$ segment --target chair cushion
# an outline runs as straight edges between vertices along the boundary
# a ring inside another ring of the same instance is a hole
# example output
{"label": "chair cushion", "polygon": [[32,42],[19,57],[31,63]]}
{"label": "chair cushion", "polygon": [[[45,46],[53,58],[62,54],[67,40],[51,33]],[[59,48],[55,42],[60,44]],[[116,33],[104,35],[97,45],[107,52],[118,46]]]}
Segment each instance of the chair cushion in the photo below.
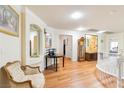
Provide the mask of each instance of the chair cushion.
{"label": "chair cushion", "polygon": [[21,66],[19,62],[16,62],[10,65],[5,69],[7,69],[9,73],[15,81],[20,82],[27,80],[23,71],[20,67]]}
{"label": "chair cushion", "polygon": [[28,80],[31,80],[32,86],[35,88],[40,88],[44,87],[45,81],[44,75],[41,73],[37,74],[29,75],[26,75],[26,76]]}

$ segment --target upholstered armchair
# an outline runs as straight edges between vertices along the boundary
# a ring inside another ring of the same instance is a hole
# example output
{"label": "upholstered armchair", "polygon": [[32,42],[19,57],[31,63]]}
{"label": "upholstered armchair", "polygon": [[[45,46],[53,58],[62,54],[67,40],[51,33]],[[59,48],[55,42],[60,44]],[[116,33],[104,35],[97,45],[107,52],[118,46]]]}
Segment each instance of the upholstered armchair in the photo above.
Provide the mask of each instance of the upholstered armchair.
{"label": "upholstered armchair", "polygon": [[6,73],[7,71],[8,80],[9,78],[9,83],[12,88],[40,88],[44,87],[45,81],[44,75],[43,74],[40,70],[39,67],[32,67],[27,65],[25,66],[21,66],[19,62],[17,61],[11,63],[10,62],[8,63],[4,66]]}

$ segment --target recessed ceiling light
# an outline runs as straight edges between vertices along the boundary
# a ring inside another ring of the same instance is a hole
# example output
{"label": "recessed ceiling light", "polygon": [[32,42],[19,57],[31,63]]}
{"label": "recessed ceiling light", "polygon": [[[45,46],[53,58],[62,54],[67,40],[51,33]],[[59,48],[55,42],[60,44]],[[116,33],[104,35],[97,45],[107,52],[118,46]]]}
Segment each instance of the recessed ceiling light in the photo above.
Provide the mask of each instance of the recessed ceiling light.
{"label": "recessed ceiling light", "polygon": [[86,30],[87,29],[83,27],[79,27],[75,30],[82,31]]}
{"label": "recessed ceiling light", "polygon": [[71,14],[71,18],[76,20],[81,18],[82,16],[83,18],[83,14],[80,12],[75,12]]}

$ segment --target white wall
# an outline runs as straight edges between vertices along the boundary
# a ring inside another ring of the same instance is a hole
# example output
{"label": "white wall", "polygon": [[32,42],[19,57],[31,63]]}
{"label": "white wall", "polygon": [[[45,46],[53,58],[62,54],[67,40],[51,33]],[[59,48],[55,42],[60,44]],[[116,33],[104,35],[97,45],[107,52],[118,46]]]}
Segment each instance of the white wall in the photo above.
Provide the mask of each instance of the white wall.
{"label": "white wall", "polygon": [[[55,39],[56,36],[55,31],[56,30],[50,27],[46,26],[45,29],[46,32],[52,35],[52,44],[51,48],[56,48],[56,44],[55,46],[56,42],[56,37]],[[54,62],[54,60],[52,59],[48,59],[47,62],[48,67],[49,66],[53,64]],[[45,53],[47,48],[44,48],[44,55]],[[44,60],[44,69],[45,67],[45,58]],[[44,39],[44,41],[45,41],[45,40]]]}
{"label": "white wall", "polygon": [[[24,50],[23,51],[24,55],[23,56],[27,55],[26,56],[24,60],[23,60],[25,64],[32,65],[32,64],[36,64],[40,65],[42,70],[44,69],[44,28],[46,25],[42,20],[31,11],[27,8],[25,8],[25,13],[24,11],[25,17],[25,29],[23,35],[24,33],[24,41],[23,41],[25,46],[24,46]],[[40,50],[40,56],[37,58],[31,58],[30,55],[30,42],[29,44],[30,40],[30,24],[34,24],[39,26],[40,27],[42,31],[40,33],[40,42],[41,46],[40,44],[40,48],[41,52]],[[26,46],[26,49],[25,47]]]}
{"label": "white wall", "polygon": [[[21,60],[21,36],[20,31],[21,33],[21,28],[19,28],[19,37],[17,37],[9,35],[2,33],[0,33],[0,68],[6,64],[8,62],[14,61],[17,60]],[[21,11],[22,7],[20,6],[12,6],[16,11],[19,15],[20,16]]]}
{"label": "white wall", "polygon": [[124,50],[124,33],[114,33],[112,34],[107,34],[105,35],[103,41],[104,39],[104,47],[106,47],[102,49],[105,49],[102,51],[109,53],[110,41],[117,41],[118,43],[118,50],[121,51],[119,50]]}
{"label": "white wall", "polygon": [[56,40],[55,36],[56,38],[55,29],[48,27],[44,28],[46,29],[46,32],[51,34],[52,36],[52,48],[55,48],[56,46],[55,44]]}
{"label": "white wall", "polygon": [[1,49],[0,48],[1,54],[0,52],[1,56],[1,61],[3,62],[0,62],[0,67],[4,66],[7,62],[9,62],[17,60],[21,60],[21,52],[20,47],[21,49],[20,44],[20,39],[18,37],[14,37],[7,35],[1,33],[0,35],[1,41],[0,43]]}
{"label": "white wall", "polygon": [[[17,37],[5,34],[0,32],[0,87],[9,87],[8,80],[7,81],[7,76],[5,75],[5,71],[4,73],[2,66],[3,67],[6,63],[15,61],[16,60],[20,60],[21,62],[21,33],[20,35],[21,31],[21,28],[19,28],[19,37]],[[19,15],[20,18],[20,15],[22,7],[20,6],[12,6],[14,9]],[[21,24],[20,25],[19,23],[19,27],[21,27]],[[20,24],[21,22],[21,21],[20,19]]]}

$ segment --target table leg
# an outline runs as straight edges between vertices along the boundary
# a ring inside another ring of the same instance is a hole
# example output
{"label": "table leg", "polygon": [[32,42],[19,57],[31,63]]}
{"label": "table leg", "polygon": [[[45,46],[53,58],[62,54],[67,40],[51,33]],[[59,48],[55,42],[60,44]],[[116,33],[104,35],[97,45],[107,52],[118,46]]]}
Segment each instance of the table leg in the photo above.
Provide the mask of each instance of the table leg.
{"label": "table leg", "polygon": [[57,58],[55,58],[56,60],[56,72],[57,70]]}
{"label": "table leg", "polygon": [[47,68],[47,56],[46,58],[46,70]]}
{"label": "table leg", "polygon": [[63,58],[63,68],[64,66],[64,56]]}
{"label": "table leg", "polygon": [[56,61],[54,57],[54,68],[55,66],[55,61]]}

